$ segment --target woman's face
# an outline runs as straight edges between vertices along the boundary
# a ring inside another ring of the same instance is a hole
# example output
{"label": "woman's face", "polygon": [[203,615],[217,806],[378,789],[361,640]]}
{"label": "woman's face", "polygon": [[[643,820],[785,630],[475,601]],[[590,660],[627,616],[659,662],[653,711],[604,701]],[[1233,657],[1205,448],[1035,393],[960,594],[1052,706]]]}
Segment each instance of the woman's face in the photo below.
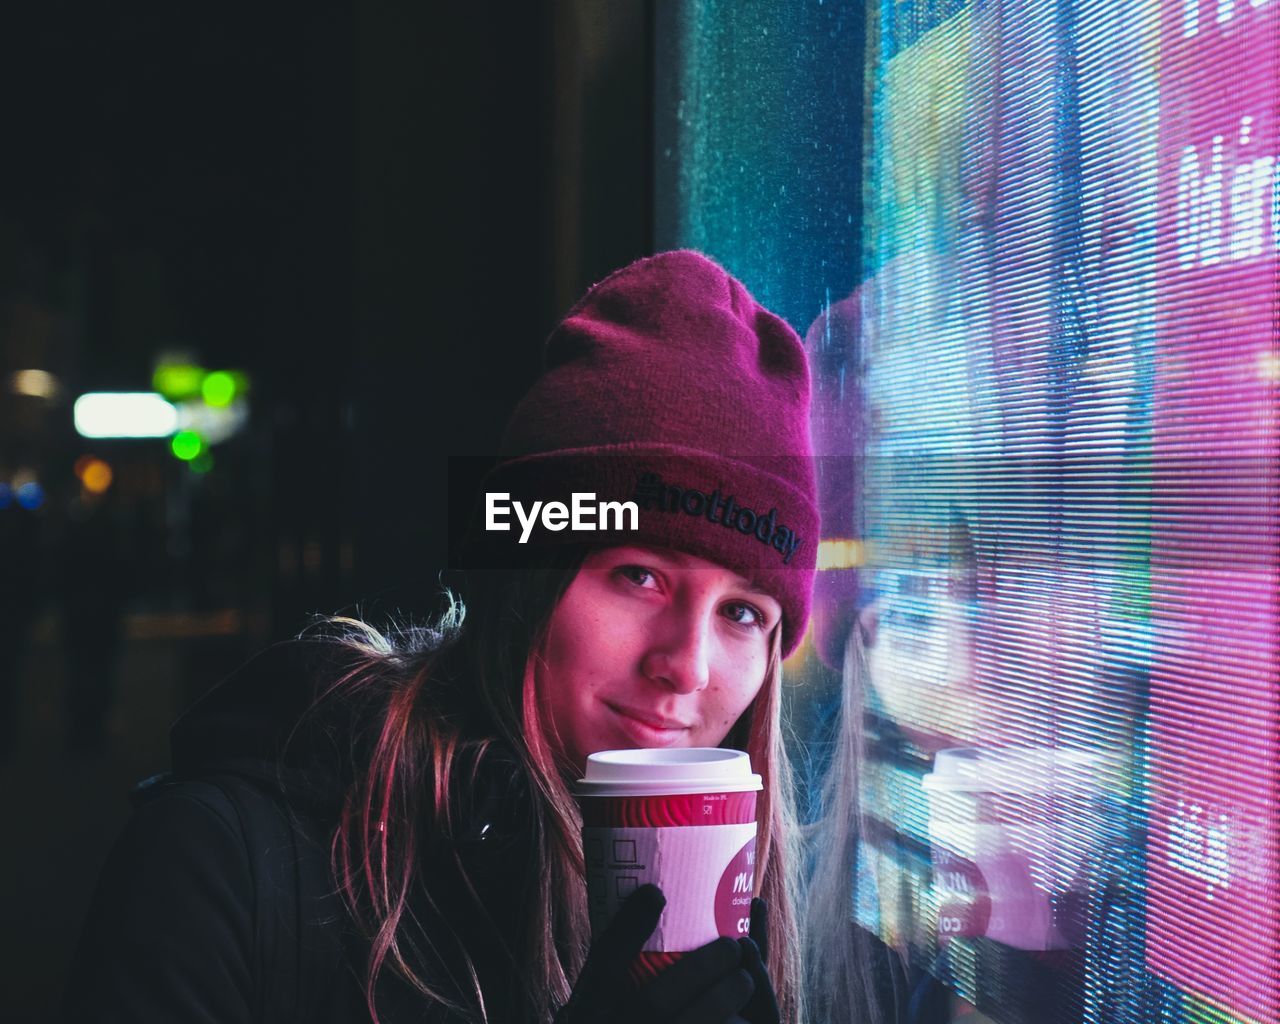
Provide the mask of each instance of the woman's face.
{"label": "woman's face", "polygon": [[581,769],[590,753],[610,748],[718,746],[761,689],[768,664],[771,632],[781,621],[780,603],[719,564],[663,548],[620,546],[590,552],[551,617],[539,689],[566,755]]}

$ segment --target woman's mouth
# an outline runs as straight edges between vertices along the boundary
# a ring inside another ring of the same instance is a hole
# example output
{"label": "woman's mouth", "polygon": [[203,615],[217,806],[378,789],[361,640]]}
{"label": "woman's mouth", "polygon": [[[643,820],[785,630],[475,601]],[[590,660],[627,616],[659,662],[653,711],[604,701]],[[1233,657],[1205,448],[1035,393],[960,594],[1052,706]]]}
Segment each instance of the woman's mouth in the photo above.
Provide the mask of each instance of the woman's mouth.
{"label": "woman's mouth", "polygon": [[692,726],[680,720],[667,718],[652,712],[604,702],[614,715],[622,731],[640,747],[668,747],[680,745],[687,737]]}

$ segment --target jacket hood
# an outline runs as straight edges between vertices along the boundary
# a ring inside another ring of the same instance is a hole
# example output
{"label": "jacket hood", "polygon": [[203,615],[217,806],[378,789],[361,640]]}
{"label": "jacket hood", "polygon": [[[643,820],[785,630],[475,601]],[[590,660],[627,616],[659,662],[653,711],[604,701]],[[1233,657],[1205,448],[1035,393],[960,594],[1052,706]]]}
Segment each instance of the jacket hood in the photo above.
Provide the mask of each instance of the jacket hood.
{"label": "jacket hood", "polygon": [[173,773],[180,777],[226,773],[245,776],[315,810],[337,811],[350,774],[348,750],[344,752],[342,742],[349,742],[350,730],[339,720],[344,711],[335,703],[313,710],[316,699],[352,662],[352,652],[334,641],[310,639],[286,641],[263,650],[202,697],[175,722],[169,733]]}

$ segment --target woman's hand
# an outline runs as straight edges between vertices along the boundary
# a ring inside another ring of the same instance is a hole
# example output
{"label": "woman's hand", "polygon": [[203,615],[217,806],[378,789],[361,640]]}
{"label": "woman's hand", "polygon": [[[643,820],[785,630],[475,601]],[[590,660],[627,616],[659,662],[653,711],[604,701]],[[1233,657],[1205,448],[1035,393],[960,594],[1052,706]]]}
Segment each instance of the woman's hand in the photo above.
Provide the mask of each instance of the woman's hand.
{"label": "woman's hand", "polygon": [[767,902],[759,897],[752,899],[750,917],[749,938],[738,940],[742,950],[742,965],[751,977],[754,987],[753,994],[739,1014],[740,1019],[750,1024],[780,1024],[780,1015],[775,993],[765,965],[768,953]]}
{"label": "woman's hand", "polygon": [[[628,897],[607,929],[593,944],[570,999],[556,1016],[556,1024],[725,1024],[733,1024],[744,1019],[739,1014],[752,999],[757,987],[751,973],[742,967],[748,945],[723,937],[687,954],[636,992],[627,976],[631,964],[656,926],[666,901],[658,887],[645,884]],[[744,1018],[755,1024],[757,1018]]]}

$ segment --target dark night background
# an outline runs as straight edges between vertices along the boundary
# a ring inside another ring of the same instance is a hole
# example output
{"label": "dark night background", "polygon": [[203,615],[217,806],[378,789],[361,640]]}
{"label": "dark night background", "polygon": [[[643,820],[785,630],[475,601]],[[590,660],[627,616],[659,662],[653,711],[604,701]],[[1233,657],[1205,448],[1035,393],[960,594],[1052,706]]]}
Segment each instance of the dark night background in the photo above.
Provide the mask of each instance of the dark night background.
{"label": "dark night background", "polygon": [[[129,783],[167,766],[167,726],[177,712],[260,645],[297,632],[312,614],[359,608],[364,615],[429,613],[446,551],[446,457],[493,453],[505,416],[535,372],[541,339],[587,284],[652,248],[651,12],[648,4],[533,1],[514,4],[31,5],[5,14],[0,29],[4,154],[0,167],[0,481],[38,481],[39,507],[0,506],[0,723],[3,729],[5,929],[0,1015],[7,1020],[51,1020],[96,871],[126,814]],[[212,449],[213,468],[197,475],[160,441],[86,442],[72,430],[71,401],[86,390],[148,390],[158,354],[182,351],[203,367],[244,370],[250,381],[248,428]],[[82,493],[73,466],[85,454],[106,460],[115,480],[100,499]],[[43,398],[19,392],[13,374],[34,368],[53,375],[59,391]]]}

